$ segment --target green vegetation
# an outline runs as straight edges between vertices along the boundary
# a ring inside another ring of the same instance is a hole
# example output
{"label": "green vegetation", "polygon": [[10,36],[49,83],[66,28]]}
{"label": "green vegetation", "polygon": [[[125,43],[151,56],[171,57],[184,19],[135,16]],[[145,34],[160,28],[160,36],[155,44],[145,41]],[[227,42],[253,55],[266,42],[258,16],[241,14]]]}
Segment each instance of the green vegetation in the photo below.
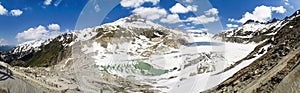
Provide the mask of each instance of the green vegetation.
{"label": "green vegetation", "polygon": [[56,64],[65,58],[71,55],[71,47],[66,47],[62,44],[69,43],[72,41],[72,38],[67,39],[69,40],[59,41],[60,38],[67,36],[67,34],[64,35],[60,36],[53,40],[48,44],[40,47],[40,51],[36,51],[29,54],[20,59],[15,61],[10,64],[15,66],[34,67],[46,67],[51,66]]}
{"label": "green vegetation", "polygon": [[41,48],[41,51],[36,52],[33,57],[29,60],[27,60],[25,66],[48,66],[53,65],[60,61],[63,57],[61,56],[66,56],[66,52],[67,52],[65,48],[64,50],[64,46],[61,43],[61,42],[54,41],[50,43],[44,47]]}

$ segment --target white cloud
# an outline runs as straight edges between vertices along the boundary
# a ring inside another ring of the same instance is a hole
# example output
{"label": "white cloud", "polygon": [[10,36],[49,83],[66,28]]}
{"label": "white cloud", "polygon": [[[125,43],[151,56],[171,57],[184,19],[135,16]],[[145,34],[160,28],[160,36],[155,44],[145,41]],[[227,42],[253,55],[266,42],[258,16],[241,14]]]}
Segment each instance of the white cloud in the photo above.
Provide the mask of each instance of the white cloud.
{"label": "white cloud", "polygon": [[[17,34],[16,39],[18,39],[19,43],[20,42],[31,40],[42,40],[55,37],[60,34],[62,33],[59,31],[57,31],[57,27],[55,31],[52,27],[49,27],[50,25],[48,27],[49,29],[49,30],[45,29],[47,28],[41,25],[37,26],[39,27],[30,28],[27,30],[26,30],[23,32]],[[55,27],[57,26],[53,25],[53,27]],[[50,31],[52,30],[54,31]]]}
{"label": "white cloud", "polygon": [[211,9],[210,9],[204,12],[207,15],[203,15],[196,17],[190,17],[185,20],[181,20],[178,14],[174,13],[176,14],[169,14],[166,18],[162,18],[160,21],[164,23],[175,24],[173,23],[184,22],[190,22],[194,24],[205,24],[218,21],[219,20],[217,16],[218,12],[218,10],[214,8],[213,8]]}
{"label": "white cloud", "polygon": [[203,15],[196,17],[190,17],[185,20],[181,20],[177,14],[170,14],[172,15],[168,15],[167,18],[164,18],[160,20],[161,22],[166,23],[172,24],[180,22],[190,22],[194,24],[205,24],[218,21],[219,20],[218,18],[214,16],[210,17]]}
{"label": "white cloud", "polygon": [[188,5],[187,8],[190,12],[191,11],[196,12],[198,7],[197,5]]}
{"label": "white cloud", "polygon": [[49,24],[48,27],[49,30],[58,31],[60,30],[60,25],[56,24]]}
{"label": "white cloud", "polygon": [[213,16],[214,17],[208,17],[204,15],[200,15],[202,16],[194,17],[190,17],[185,21],[190,22],[192,22],[194,24],[205,24],[218,21],[219,19],[218,18]]}
{"label": "white cloud", "polygon": [[164,18],[160,20],[161,22],[166,23],[177,23],[183,21],[181,20],[180,19],[178,14],[171,14],[166,17],[168,18]]}
{"label": "white cloud", "polygon": [[127,7],[138,7],[145,3],[146,2],[150,2],[154,4],[152,5],[155,5],[159,3],[161,1],[159,0],[121,0],[120,4],[122,5],[120,6]]}
{"label": "white cloud", "polygon": [[283,0],[284,2],[284,4],[289,6],[290,4],[289,5],[289,0]]}
{"label": "white cloud", "polygon": [[179,27],[184,27],[185,25],[184,24],[180,24],[180,25],[177,26]]}
{"label": "white cloud", "polygon": [[4,46],[8,45],[8,41],[2,38],[0,38],[0,46]]}
{"label": "white cloud", "polygon": [[155,20],[167,15],[167,13],[165,9],[163,9],[156,7],[150,8],[141,7],[134,9],[132,12],[139,15],[144,18],[148,19],[149,20]]}
{"label": "white cloud", "polygon": [[199,7],[195,5],[191,6],[190,5],[186,7],[179,3],[176,3],[174,6],[169,9],[172,13],[186,13],[190,11],[197,11],[197,7]]}
{"label": "white cloud", "polygon": [[184,0],[184,1],[189,3],[193,2],[193,0]]}
{"label": "white cloud", "polygon": [[237,25],[231,24],[227,24],[225,25],[229,28],[235,28],[239,26]]}
{"label": "white cloud", "polygon": [[94,6],[94,10],[97,12],[101,11],[100,10],[99,4],[97,4]]}
{"label": "white cloud", "polygon": [[206,12],[205,10],[205,15],[218,15],[219,12],[218,9],[214,8],[212,8],[208,10]]}
{"label": "white cloud", "polygon": [[11,10],[10,13],[12,16],[19,16],[23,14],[23,11],[22,11],[18,9],[13,9],[15,10]]}
{"label": "white cloud", "polygon": [[54,3],[54,7],[55,5],[56,7],[60,4],[62,0],[58,0]]}
{"label": "white cloud", "polygon": [[228,21],[233,22],[237,21],[236,20],[232,18],[229,18]]}
{"label": "white cloud", "polygon": [[21,33],[18,33],[16,37],[19,41],[26,40],[33,40],[40,39],[47,36],[46,34],[50,31],[47,31],[45,27],[40,25],[38,27],[34,28],[30,28],[27,30]]}
{"label": "white cloud", "polygon": [[8,11],[7,10],[4,6],[1,5],[1,2],[0,5],[0,15],[4,15],[7,14]]}
{"label": "white cloud", "polygon": [[285,13],[286,11],[286,9],[282,6],[278,6],[280,7],[271,7],[271,10],[276,12],[277,13]]}
{"label": "white cloud", "polygon": [[187,30],[187,32],[191,33],[196,32],[208,32],[208,29],[206,28],[200,28],[202,29],[193,30],[195,29],[191,30]]}
{"label": "white cloud", "polygon": [[50,5],[52,1],[53,0],[45,0],[44,3],[44,5]]}
{"label": "white cloud", "polygon": [[272,7],[261,5],[263,6],[260,6],[256,7],[254,11],[252,13],[246,12],[240,20],[230,19],[232,21],[241,22],[239,23],[244,23],[249,20],[251,19],[252,20],[261,22],[265,22],[271,19],[272,17],[272,12],[280,13],[284,13],[286,12],[286,8],[285,10],[282,6],[276,7]]}
{"label": "white cloud", "polygon": [[197,28],[194,26],[189,26],[184,28],[184,29],[189,30]]}

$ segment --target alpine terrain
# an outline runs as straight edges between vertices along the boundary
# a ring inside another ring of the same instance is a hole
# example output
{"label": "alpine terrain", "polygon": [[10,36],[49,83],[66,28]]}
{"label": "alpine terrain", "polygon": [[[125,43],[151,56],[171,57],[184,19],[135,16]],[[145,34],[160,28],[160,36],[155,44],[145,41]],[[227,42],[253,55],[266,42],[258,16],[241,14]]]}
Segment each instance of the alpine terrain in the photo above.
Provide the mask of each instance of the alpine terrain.
{"label": "alpine terrain", "polygon": [[[2,86],[0,91],[16,93],[24,92],[31,93],[35,92],[40,93],[44,92],[55,93],[75,93],[79,92],[88,93],[133,93],[137,92],[142,93],[188,93],[211,92],[276,92],[280,93],[285,92],[299,92],[299,86],[300,80],[297,76],[300,70],[299,64],[300,52],[300,35],[299,31],[300,27],[300,10],[282,20],[276,19],[263,23],[250,20],[245,23],[241,26],[233,29],[221,32],[215,35],[199,30],[190,30],[184,31],[165,27],[159,24],[142,18],[140,15],[134,14],[116,21],[98,26],[64,33],[56,37],[45,40],[37,40],[24,42],[9,50],[0,52],[1,70],[10,81],[0,82],[9,86]],[[21,89],[14,88],[18,83],[28,87]],[[18,81],[11,80],[16,78]]]}

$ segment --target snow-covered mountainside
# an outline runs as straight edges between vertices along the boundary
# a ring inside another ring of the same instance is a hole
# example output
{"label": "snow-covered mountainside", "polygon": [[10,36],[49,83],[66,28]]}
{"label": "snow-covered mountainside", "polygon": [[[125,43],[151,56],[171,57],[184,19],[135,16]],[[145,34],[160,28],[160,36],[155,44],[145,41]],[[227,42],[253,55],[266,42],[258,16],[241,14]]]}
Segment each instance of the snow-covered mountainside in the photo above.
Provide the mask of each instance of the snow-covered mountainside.
{"label": "snow-covered mountainside", "polygon": [[[255,38],[260,38],[260,36],[252,35],[253,33],[258,32],[263,32],[265,28],[269,28],[266,31],[269,29],[271,33],[260,33],[261,35],[265,35],[263,39],[258,40],[259,44],[249,55],[242,60],[231,66],[220,73],[214,75],[219,75],[226,74],[232,70],[240,67],[241,65],[248,64],[248,65],[234,74],[228,79],[224,81],[216,87],[209,89],[205,92],[229,93],[236,92],[246,93],[253,92],[280,93],[299,93],[299,84],[300,84],[298,75],[300,71],[299,68],[299,64],[300,46],[299,41],[300,35],[299,31],[300,25],[300,10],[297,10],[292,16],[288,17],[281,21],[266,23],[262,26],[261,23],[250,23],[258,26],[253,25],[252,27],[249,23],[235,29],[238,30],[244,29],[251,30],[254,30],[245,35],[250,37],[243,37],[243,34],[237,34],[245,31],[238,31],[238,33],[234,32],[235,35],[232,34],[226,37],[226,33],[232,33],[232,31],[226,31],[214,37],[222,36],[223,40],[233,42],[237,42],[248,43],[254,41]],[[231,41],[230,38],[234,38]],[[242,41],[236,41],[240,39]],[[270,37],[267,36],[270,35]]]}
{"label": "snow-covered mountainside", "polygon": [[[14,48],[7,52],[1,54],[4,56],[0,58],[6,62],[10,62],[24,58],[29,59],[25,56],[34,54],[39,51],[43,51],[43,47],[51,45],[48,44],[58,43],[65,47],[72,47],[73,43],[84,41],[97,39],[99,43],[101,42],[102,47],[107,48],[107,43],[121,43],[127,41],[135,41],[130,44],[136,48],[143,48],[144,49],[151,46],[154,47],[158,47],[162,48],[165,46],[158,46],[161,45],[167,45],[173,48],[178,48],[180,44],[186,43],[187,36],[186,32],[169,29],[162,26],[146,20],[137,15],[132,15],[132,16],[120,19],[112,23],[108,23],[101,26],[91,28],[87,28],[82,30],[66,33],[55,38],[51,38],[46,40],[28,41],[18,45]],[[136,42],[136,45],[132,44]],[[22,60],[25,61],[27,60]]]}
{"label": "snow-covered mountainside", "polygon": [[[190,91],[191,92],[197,92],[205,90],[217,85],[232,75],[228,73],[224,78],[218,79],[208,80],[209,76],[218,72],[222,71],[227,67],[247,56],[254,48],[257,44],[247,44],[225,43],[218,41],[212,40],[212,35],[204,31],[197,30],[183,31],[167,28],[153,22],[143,19],[137,15],[133,15],[128,17],[122,18],[114,22],[99,26],[71,32],[60,35],[58,37],[45,40],[35,41],[31,41],[21,44],[9,51],[1,54],[1,60],[13,65],[31,67],[37,66],[39,68],[17,68],[15,70],[26,74],[24,80],[30,80],[34,82],[40,82],[47,85],[40,85],[54,91],[60,91],[79,92],[77,91],[92,92],[106,91],[115,92],[161,92],[184,91],[193,87]],[[194,87],[193,85],[201,84],[201,82],[206,82],[209,86]],[[234,73],[242,68],[236,68],[238,69],[229,73]],[[196,78],[202,78],[200,81]]]}
{"label": "snow-covered mountainside", "polygon": [[[269,22],[266,23],[256,22],[252,20],[248,20],[246,23],[239,27],[225,31],[222,32],[214,36],[217,38],[223,41],[231,42],[246,43],[254,42],[258,43],[259,42],[267,39],[272,37],[283,27],[288,23],[295,18],[299,16],[298,12],[295,12],[293,15],[282,20],[274,19]],[[292,26],[291,27],[292,29]]]}
{"label": "snow-covered mountainside", "polygon": [[[217,89],[228,89],[225,91],[231,91],[226,82],[236,82],[231,80],[234,78],[243,78],[241,79],[234,79],[247,85],[246,81],[248,73],[258,71],[253,75],[260,75],[265,72],[257,66],[266,69],[275,65],[277,61],[286,56],[290,51],[294,51],[299,44],[295,42],[300,40],[292,38],[299,34],[291,31],[299,29],[299,10],[295,14],[282,20],[273,20],[267,23],[262,23],[249,21],[240,27],[220,33],[214,36],[205,31],[197,30],[182,31],[171,29],[147,20],[143,19],[138,15],[132,15],[128,17],[122,18],[114,22],[98,26],[70,32],[62,34],[56,37],[45,40],[29,41],[21,44],[9,51],[5,52],[1,52],[0,60],[4,61],[13,66],[17,76],[25,81],[35,82],[33,86],[43,87],[50,92],[116,92],[151,92],[158,93],[162,92],[173,93],[184,93],[182,92],[197,93],[203,91],[221,91]],[[246,68],[254,71],[242,72]],[[290,37],[283,37],[285,32]],[[265,63],[261,60],[269,60]],[[247,87],[238,84],[236,84],[242,87]],[[239,87],[234,88],[238,91]],[[294,68],[297,65],[292,64]],[[257,79],[248,79],[252,81]]]}
{"label": "snow-covered mountainside", "polygon": [[205,91],[210,92],[263,92],[281,91],[286,86],[290,86],[294,89],[300,89],[290,84],[300,84],[299,82],[286,80],[293,77],[299,72],[300,46],[299,42],[300,36],[299,30],[300,26],[300,11],[296,11],[293,15],[282,20],[275,19],[267,23],[263,23],[255,22],[250,20],[240,27],[222,32],[214,36],[206,31],[196,30],[183,31],[167,28],[163,26],[142,18],[138,15],[132,15],[104,25],[84,29],[65,33],[53,38],[45,40],[28,41],[18,45],[9,51],[4,52],[0,51],[0,61],[6,61],[0,64],[11,69],[15,76],[46,92],[54,93],[58,92],[75,93],[79,92],[96,93],[94,92],[114,93],[118,92],[125,93],[166,93],[196,93]]}

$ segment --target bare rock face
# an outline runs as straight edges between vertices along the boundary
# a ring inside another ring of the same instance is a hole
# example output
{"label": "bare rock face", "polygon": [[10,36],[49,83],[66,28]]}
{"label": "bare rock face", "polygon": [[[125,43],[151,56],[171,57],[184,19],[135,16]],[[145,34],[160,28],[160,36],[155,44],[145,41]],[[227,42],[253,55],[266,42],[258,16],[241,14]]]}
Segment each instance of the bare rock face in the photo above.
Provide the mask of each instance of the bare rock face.
{"label": "bare rock face", "polygon": [[143,51],[145,52],[141,53],[141,56],[146,57],[150,57],[152,54],[152,52],[150,51]]}
{"label": "bare rock face", "polygon": [[273,92],[276,93],[298,93],[300,92],[299,88],[300,90],[300,77],[299,79],[300,71],[300,66],[298,66],[284,78],[283,79],[281,82],[276,88]]}
{"label": "bare rock face", "polygon": [[173,48],[177,48],[175,49],[179,48],[180,45],[176,40],[172,39],[168,39],[164,41],[164,44]]}

